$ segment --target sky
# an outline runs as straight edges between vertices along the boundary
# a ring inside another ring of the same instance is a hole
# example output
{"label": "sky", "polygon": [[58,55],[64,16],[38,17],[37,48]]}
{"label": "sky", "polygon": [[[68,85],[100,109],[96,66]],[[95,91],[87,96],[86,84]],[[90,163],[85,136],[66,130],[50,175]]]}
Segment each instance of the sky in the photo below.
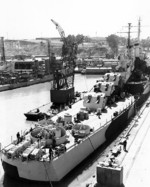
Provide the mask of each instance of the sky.
{"label": "sky", "polygon": [[[132,23],[133,26],[137,26],[139,17],[141,18],[141,38],[146,38],[150,36],[150,0],[0,0],[0,36],[2,36],[6,39],[34,39],[38,37],[58,37],[60,36],[55,26],[51,21],[51,19],[55,20],[62,27],[64,31],[66,36],[70,34],[76,35],[78,34],[82,34],[85,36],[89,36],[94,37],[98,36],[102,37],[106,37],[112,34],[117,34],[117,35],[127,37],[127,27],[128,23]],[[131,32],[137,32],[137,27],[132,27]],[[132,33],[131,37],[136,37],[137,33]]]}

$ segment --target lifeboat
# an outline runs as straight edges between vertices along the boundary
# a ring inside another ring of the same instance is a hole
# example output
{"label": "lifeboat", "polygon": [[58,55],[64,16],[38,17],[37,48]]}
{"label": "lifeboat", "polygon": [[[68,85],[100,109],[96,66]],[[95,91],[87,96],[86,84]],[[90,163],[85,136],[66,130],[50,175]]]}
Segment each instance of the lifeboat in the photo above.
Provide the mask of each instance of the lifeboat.
{"label": "lifeboat", "polygon": [[46,118],[47,119],[51,116],[47,113],[44,113],[37,110],[35,111],[30,111],[26,113],[23,114],[26,116],[27,120],[34,121],[42,120]]}

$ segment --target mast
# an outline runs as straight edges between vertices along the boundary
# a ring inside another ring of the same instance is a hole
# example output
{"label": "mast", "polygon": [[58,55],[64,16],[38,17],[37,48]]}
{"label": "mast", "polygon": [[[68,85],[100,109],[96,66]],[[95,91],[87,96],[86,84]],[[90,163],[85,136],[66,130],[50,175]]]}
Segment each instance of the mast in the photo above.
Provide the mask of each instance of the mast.
{"label": "mast", "polygon": [[130,37],[131,31],[131,23],[128,23],[128,36],[127,49],[127,53],[129,58],[131,58],[131,41]]}
{"label": "mast", "polygon": [[141,19],[139,17],[138,26],[138,42],[140,42],[140,38],[141,28]]}
{"label": "mast", "polygon": [[142,52],[142,48],[140,44],[140,40],[141,26],[141,20],[139,17],[138,23],[138,27],[137,25],[138,29],[137,36],[137,40],[134,45],[135,57],[137,57],[142,58],[140,57],[144,58],[141,56]]}
{"label": "mast", "polygon": [[50,70],[51,64],[50,66],[51,60],[51,56],[50,51],[51,53],[50,46],[50,42],[51,41],[47,40],[48,53],[48,59],[49,65],[49,69],[48,73],[50,74]]}
{"label": "mast", "polygon": [[129,50],[130,46],[130,40],[131,28],[131,23],[128,23],[128,40],[127,47]]}

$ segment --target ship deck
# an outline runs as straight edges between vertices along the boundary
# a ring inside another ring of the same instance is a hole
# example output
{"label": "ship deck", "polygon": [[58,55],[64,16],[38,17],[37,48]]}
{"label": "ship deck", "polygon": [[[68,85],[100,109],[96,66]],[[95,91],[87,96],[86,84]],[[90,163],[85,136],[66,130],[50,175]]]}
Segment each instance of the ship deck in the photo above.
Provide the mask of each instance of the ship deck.
{"label": "ship deck", "polygon": [[[89,119],[87,120],[81,121],[82,124],[90,126],[90,128],[94,130],[95,131],[104,126],[105,125],[109,124],[114,116],[114,113],[117,112],[118,112],[118,115],[129,106],[130,106],[133,101],[134,103],[134,99],[132,96],[122,100],[121,100],[112,105],[111,106],[111,107],[106,106],[105,110],[102,112],[100,116],[96,115],[96,112],[93,112],[89,114]],[[83,105],[83,100],[81,100],[79,101],[73,105],[72,104],[72,108],[63,111],[51,118],[54,122],[55,121],[59,118],[57,117],[64,117],[64,115],[68,114],[72,115],[72,118],[76,117],[76,114],[85,107]],[[73,146],[74,144],[75,139],[74,138],[72,135],[70,130],[67,130],[66,132],[68,136],[69,143],[67,145],[66,143],[66,148],[69,148]]]}

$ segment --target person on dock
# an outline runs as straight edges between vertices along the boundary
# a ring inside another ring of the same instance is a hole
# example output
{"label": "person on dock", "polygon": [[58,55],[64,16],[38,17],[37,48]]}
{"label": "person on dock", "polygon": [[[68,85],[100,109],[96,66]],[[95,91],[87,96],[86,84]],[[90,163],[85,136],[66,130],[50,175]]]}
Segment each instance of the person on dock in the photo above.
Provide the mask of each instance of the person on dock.
{"label": "person on dock", "polygon": [[127,146],[127,139],[125,138],[124,137],[122,141],[123,149],[125,152],[128,152],[126,148]]}

